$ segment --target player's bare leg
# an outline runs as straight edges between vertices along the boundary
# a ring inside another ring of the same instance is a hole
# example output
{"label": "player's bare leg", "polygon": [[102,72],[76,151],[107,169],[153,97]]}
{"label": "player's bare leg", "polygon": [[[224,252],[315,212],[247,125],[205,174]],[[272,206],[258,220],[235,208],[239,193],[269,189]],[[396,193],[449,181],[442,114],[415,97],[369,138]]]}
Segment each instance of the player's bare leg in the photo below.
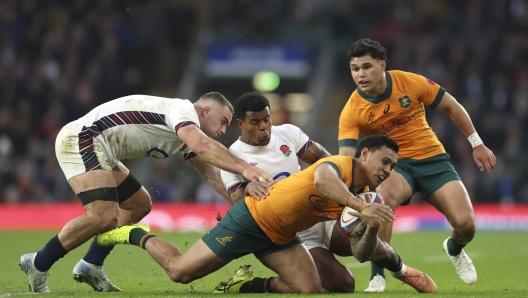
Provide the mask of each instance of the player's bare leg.
{"label": "player's bare leg", "polygon": [[446,239],[443,244],[443,248],[449,256],[454,265],[458,275],[466,284],[474,284],[477,280],[477,275],[476,270],[472,262],[463,249],[473,238],[475,234],[476,228],[473,208],[468,194],[464,186],[460,180],[455,180],[447,183],[428,197],[431,203],[438,211],[444,214],[453,228],[450,238]]}
{"label": "player's bare leg", "polygon": [[20,265],[27,275],[30,286],[30,290],[37,292],[49,292],[45,278],[48,274],[48,271],[57,260],[65,256],[70,251],[82,244],[92,237],[99,233],[110,230],[116,226],[119,213],[116,192],[116,186],[114,178],[110,170],[94,170],[72,177],[68,182],[76,194],[82,198],[84,207],[86,214],[77,217],[68,222],[63,228],[58,235],[54,237],[37,253],[23,255],[20,260]]}
{"label": "player's bare leg", "polygon": [[[96,200],[84,206],[86,214],[77,217],[68,222],[63,228],[58,235],[59,240],[66,251],[70,251],[82,244],[92,237],[99,233],[113,229],[117,225],[119,213],[117,198],[116,201]],[[104,188],[115,188],[116,184],[111,171],[101,170],[95,170],[73,177],[68,181],[74,192],[78,195],[82,192],[87,192],[93,190]]]}
{"label": "player's bare leg", "polygon": [[186,284],[216,271],[226,265],[231,260],[225,260],[219,257],[200,239],[191,246],[188,251],[182,254],[178,247],[169,242],[153,237],[145,244],[145,248],[157,263],[162,266],[172,281]]}
{"label": "player's bare leg", "polygon": [[119,211],[117,202],[99,201],[95,201],[84,206],[86,214],[77,217],[68,222],[59,233],[58,237],[64,248],[68,251],[70,251],[77,247],[96,235],[96,234],[110,230],[117,225]]}
{"label": "player's bare leg", "polygon": [[[383,198],[385,205],[387,205],[394,211],[400,204],[404,202],[412,196],[412,191],[411,187],[403,176],[399,173],[393,170],[390,175],[376,190]],[[368,288],[365,290],[368,292],[383,292],[385,288],[385,276],[383,268],[371,262],[371,281]],[[392,233],[393,222],[385,221],[381,223],[378,233],[378,237],[383,241],[390,244]]]}
{"label": "player's bare leg", "polygon": [[318,273],[321,279],[321,283],[324,291],[334,293],[352,293],[355,289],[355,280],[349,269],[337,261],[333,253],[329,249],[318,247],[314,247],[309,250],[317,268]]}
{"label": "player's bare leg", "polygon": [[[123,182],[129,177],[129,171],[120,161],[118,164],[113,168],[112,173],[118,187],[118,198],[121,203],[119,205],[119,211],[118,224],[122,225],[136,223],[149,213],[152,207],[151,197],[143,186],[133,193],[140,185],[137,180],[131,186],[130,182]],[[119,287],[115,286],[107,276],[103,266],[104,261],[113,249],[113,246],[104,247],[97,244],[96,238],[94,238],[86,254],[73,268],[73,278],[78,282],[84,282],[91,286],[96,291],[108,292],[111,291],[122,291]],[[120,198],[119,187],[125,187],[125,198]]]}
{"label": "player's bare leg", "polygon": [[[152,208],[152,203],[151,198],[149,194],[143,186],[131,196],[119,205],[120,211],[118,220],[118,224],[123,225],[140,222],[145,216],[149,214]],[[112,171],[117,185],[120,186],[123,181],[127,178],[130,172],[120,161]]]}
{"label": "player's bare leg", "polygon": [[259,259],[264,265],[279,275],[270,280],[270,292],[277,293],[294,293],[305,294],[322,293],[321,281],[314,262],[306,247],[302,244],[298,244],[284,250],[263,257]]}

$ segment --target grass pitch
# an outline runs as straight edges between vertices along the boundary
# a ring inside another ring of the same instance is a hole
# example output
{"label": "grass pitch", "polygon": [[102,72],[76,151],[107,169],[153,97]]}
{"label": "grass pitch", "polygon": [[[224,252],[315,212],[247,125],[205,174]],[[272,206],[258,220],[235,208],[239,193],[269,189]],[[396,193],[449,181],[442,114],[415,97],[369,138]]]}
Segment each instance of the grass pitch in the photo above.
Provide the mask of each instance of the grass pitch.
{"label": "grass pitch", "polygon": [[[439,289],[435,297],[528,297],[528,278],[526,272],[528,261],[528,235],[524,233],[478,233],[476,239],[465,249],[476,265],[479,281],[474,285],[466,285],[457,277],[454,268],[441,248],[443,240],[448,236],[448,232],[420,232],[414,233],[394,234],[392,244],[406,264],[424,271],[434,279]],[[83,297],[219,297],[211,293],[214,286],[221,281],[229,279],[240,265],[251,264],[257,276],[274,276],[273,272],[263,266],[251,255],[235,260],[220,270],[192,283],[185,285],[172,283],[161,267],[151,260],[147,252],[135,246],[117,246],[112,252],[105,264],[108,275],[116,285],[126,291],[122,293],[95,293],[88,285],[75,283],[72,278],[72,270],[77,261],[83,256],[89,245],[88,243],[70,253],[54,265],[50,271],[52,275],[47,280],[52,293],[43,295],[50,297],[78,296]],[[22,254],[39,250],[55,233],[19,232],[0,232],[0,297],[25,296],[29,294],[25,274],[19,269],[17,262]],[[352,297],[416,297],[421,296],[410,287],[389,276],[387,278],[387,290],[383,293],[364,293],[370,274],[370,263],[359,264],[353,257],[338,259],[352,271],[356,279],[356,292]],[[202,235],[198,233],[157,233],[160,238],[171,241],[184,251]],[[265,294],[240,295],[223,295],[228,297],[269,296]],[[351,297],[350,294],[325,294],[334,297]],[[299,295],[284,294],[280,297],[299,297]]]}

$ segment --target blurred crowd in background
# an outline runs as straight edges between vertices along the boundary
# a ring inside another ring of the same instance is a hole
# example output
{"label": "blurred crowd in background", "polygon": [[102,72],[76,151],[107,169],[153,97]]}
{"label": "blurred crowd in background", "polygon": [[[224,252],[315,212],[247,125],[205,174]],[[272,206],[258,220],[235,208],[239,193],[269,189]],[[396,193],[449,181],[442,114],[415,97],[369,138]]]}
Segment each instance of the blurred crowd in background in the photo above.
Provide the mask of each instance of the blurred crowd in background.
{"label": "blurred crowd in background", "polygon": [[[317,36],[325,35],[334,44],[336,78],[325,101],[339,101],[342,108],[355,86],[350,76],[346,55],[347,50],[356,39],[366,37],[379,40],[388,50],[388,69],[401,69],[421,74],[439,83],[465,107],[484,142],[498,157],[497,168],[492,177],[479,172],[473,160],[470,144],[446,115],[428,109],[428,120],[450,155],[474,202],[528,203],[528,161],[523,149],[528,145],[528,86],[528,0],[465,1],[445,0],[421,1],[402,0],[350,1],[328,0],[248,0],[94,1],[80,0],[64,1],[6,0],[0,2],[0,202],[70,201],[75,199],[56,160],[54,149],[55,136],[63,125],[82,116],[97,105],[125,95],[138,94],[178,97],[177,87],[194,44],[206,36],[223,42],[244,43],[297,43],[316,48]],[[222,202],[222,198],[205,183],[179,155],[166,160],[143,159],[124,162],[145,186],[155,201],[171,201]],[[337,129],[337,112],[325,114]],[[234,123],[229,129],[239,131]]]}

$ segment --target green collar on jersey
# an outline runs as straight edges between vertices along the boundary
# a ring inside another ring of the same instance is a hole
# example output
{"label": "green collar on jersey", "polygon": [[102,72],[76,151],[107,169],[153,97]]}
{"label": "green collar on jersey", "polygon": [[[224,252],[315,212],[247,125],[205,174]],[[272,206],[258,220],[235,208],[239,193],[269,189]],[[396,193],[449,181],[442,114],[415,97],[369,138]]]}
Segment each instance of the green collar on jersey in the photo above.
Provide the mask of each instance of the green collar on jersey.
{"label": "green collar on jersey", "polygon": [[392,91],[392,80],[390,75],[388,71],[385,71],[386,78],[387,82],[387,87],[383,93],[377,96],[372,97],[367,95],[358,87],[357,90],[361,97],[362,97],[366,100],[374,104],[377,104],[391,97]]}
{"label": "green collar on jersey", "polygon": [[349,190],[353,195],[357,196],[357,195],[354,189],[355,179],[356,162],[353,156],[352,158],[352,165],[353,163],[352,170],[352,180],[351,184],[349,188]]}

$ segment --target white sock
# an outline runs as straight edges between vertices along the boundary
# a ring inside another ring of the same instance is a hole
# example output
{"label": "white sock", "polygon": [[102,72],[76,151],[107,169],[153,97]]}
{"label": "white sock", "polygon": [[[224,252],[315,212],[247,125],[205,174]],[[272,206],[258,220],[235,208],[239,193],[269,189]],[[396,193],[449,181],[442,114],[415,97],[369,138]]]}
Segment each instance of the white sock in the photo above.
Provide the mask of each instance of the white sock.
{"label": "white sock", "polygon": [[402,263],[402,267],[400,271],[394,272],[392,272],[392,275],[395,277],[400,277],[404,275],[406,270],[406,265]]}

